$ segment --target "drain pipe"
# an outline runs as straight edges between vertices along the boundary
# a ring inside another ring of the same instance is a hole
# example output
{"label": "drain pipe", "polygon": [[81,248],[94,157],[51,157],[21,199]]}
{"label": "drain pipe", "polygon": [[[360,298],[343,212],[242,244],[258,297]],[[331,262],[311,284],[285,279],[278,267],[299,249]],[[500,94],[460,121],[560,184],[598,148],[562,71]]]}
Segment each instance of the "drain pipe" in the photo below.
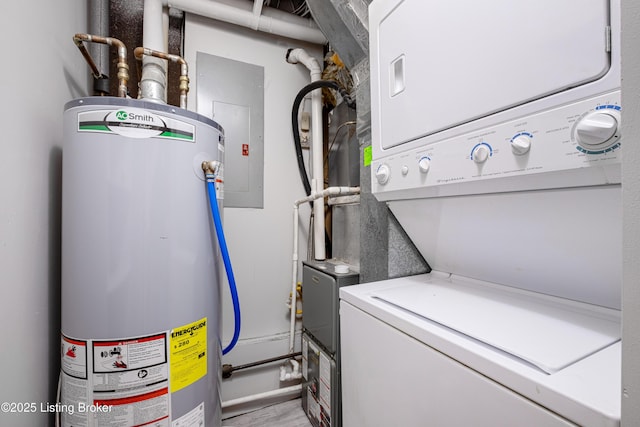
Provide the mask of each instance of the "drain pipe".
{"label": "drain pipe", "polygon": [[259,6],[260,0],[254,0],[254,5],[244,0],[227,0],[223,2],[215,0],[154,0],[182,11],[268,33],[317,44],[324,44],[328,41],[312,19],[304,18],[272,8]]}
{"label": "drain pipe", "polygon": [[[204,17],[218,20],[263,32],[317,44],[324,44],[328,41],[312,19],[304,18],[272,8],[262,8],[262,0],[255,0],[253,5],[246,1],[228,0],[224,3],[212,0],[144,0],[143,23],[143,46],[154,51],[166,52],[164,29],[163,7],[166,6]],[[166,73],[165,63],[158,58],[151,56],[144,56],[142,74],[140,85],[140,98],[166,103]]]}
{"label": "drain pipe", "polygon": [[298,246],[299,208],[301,204],[320,199],[324,205],[324,197],[346,195],[360,194],[360,187],[329,187],[320,192],[314,192],[310,195],[304,198],[295,201],[293,208],[293,243],[292,266],[292,295],[290,323],[289,354],[294,352],[295,325],[296,317],[296,300],[298,260]]}
{"label": "drain pipe", "polygon": [[260,18],[262,14],[263,2],[263,0],[254,0],[253,10],[252,11],[254,19],[254,22],[251,29],[258,30],[260,26]]}
{"label": "drain pipe", "polygon": [[222,409],[224,409],[242,404],[264,399],[283,396],[287,395],[298,394],[298,396],[302,389],[301,383],[296,385],[292,386],[274,390],[234,399],[227,401],[223,401],[221,405]]}
{"label": "drain pipe", "polygon": [[[316,89],[311,92],[312,98],[312,109],[311,113],[312,135],[311,147],[312,163],[312,174],[311,187],[312,193],[318,193],[324,190],[323,147],[322,112],[322,94],[321,89]],[[315,199],[313,203],[314,221],[313,237],[314,245],[314,257],[317,261],[326,259],[325,246],[325,232],[324,221],[325,215],[324,204],[324,200],[320,199]],[[322,70],[317,60],[311,56],[303,49],[297,49],[288,49],[286,57],[287,62],[294,64],[301,63],[309,69],[310,73],[311,83],[321,79]]]}

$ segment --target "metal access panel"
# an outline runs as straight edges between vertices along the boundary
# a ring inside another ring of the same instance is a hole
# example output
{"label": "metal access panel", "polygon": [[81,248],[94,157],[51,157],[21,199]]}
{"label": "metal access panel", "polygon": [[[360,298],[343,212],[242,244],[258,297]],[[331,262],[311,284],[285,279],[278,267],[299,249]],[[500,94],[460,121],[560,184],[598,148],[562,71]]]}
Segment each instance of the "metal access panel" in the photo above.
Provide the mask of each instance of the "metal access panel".
{"label": "metal access panel", "polygon": [[302,339],[302,365],[303,370],[302,399],[302,406],[313,427],[341,427],[340,381],[338,364],[332,357],[322,349],[320,345],[308,334],[304,333]]}
{"label": "metal access panel", "polygon": [[[303,326],[329,353],[333,354],[337,353],[339,342],[339,287],[357,284],[359,280],[359,274],[354,267],[335,260],[327,260],[325,261],[303,261]],[[342,273],[336,272],[336,268],[340,269],[340,267],[348,267],[347,272]]]}
{"label": "metal access panel", "polygon": [[197,109],[199,113],[225,124],[225,132],[224,207],[263,208],[264,164],[264,67],[203,53],[198,51],[196,59],[197,75]]}

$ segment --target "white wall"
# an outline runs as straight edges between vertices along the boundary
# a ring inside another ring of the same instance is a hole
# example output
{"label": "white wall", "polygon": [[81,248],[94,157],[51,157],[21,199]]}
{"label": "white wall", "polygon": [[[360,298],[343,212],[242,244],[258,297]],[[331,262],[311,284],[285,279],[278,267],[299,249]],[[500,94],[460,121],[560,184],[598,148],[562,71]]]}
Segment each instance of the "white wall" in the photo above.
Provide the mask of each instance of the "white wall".
{"label": "white wall", "polygon": [[[238,346],[223,358],[223,363],[241,364],[288,353],[289,312],[285,304],[291,288],[292,252],[292,221],[293,201],[305,196],[297,167],[290,120],[293,101],[298,91],[309,82],[309,71],[301,65],[287,64],[285,57],[288,48],[302,47],[321,60],[322,56],[321,47],[267,35],[247,29],[191,15],[187,15],[185,32],[185,58],[190,65],[192,86],[197,89],[197,72],[196,55],[198,51],[264,67],[265,82],[264,135],[264,209],[225,208],[224,215],[226,237],[237,283],[242,313],[242,329]],[[269,367],[236,374],[222,383],[222,398],[226,400],[278,388],[278,362]],[[233,329],[233,314],[227,288],[223,292],[223,346],[231,340]],[[309,211],[306,205],[301,208],[301,234],[300,259],[304,259]],[[196,105],[195,100],[190,100],[189,105]],[[196,90],[191,91],[192,98]]]}
{"label": "white wall", "polygon": [[28,402],[37,404],[37,413],[21,414],[0,413],[0,425],[16,427],[53,426],[50,415],[40,412],[40,403],[54,403],[60,357],[60,243],[62,136],[62,115],[64,104],[71,99],[87,95],[88,69],[72,40],[73,33],[86,31],[87,19],[85,2],[74,0],[48,1],[24,0],[3,3],[0,37],[3,41],[3,56],[0,77],[2,139],[0,143],[0,322],[3,338],[0,347],[0,402]]}
{"label": "white wall", "polygon": [[623,257],[623,340],[622,423],[624,427],[640,426],[640,265],[638,261],[640,257],[640,171],[638,167],[640,163],[640,121],[640,55],[638,49],[640,42],[640,3],[636,0],[622,0],[622,89],[624,153],[623,162],[623,241],[624,248]]}

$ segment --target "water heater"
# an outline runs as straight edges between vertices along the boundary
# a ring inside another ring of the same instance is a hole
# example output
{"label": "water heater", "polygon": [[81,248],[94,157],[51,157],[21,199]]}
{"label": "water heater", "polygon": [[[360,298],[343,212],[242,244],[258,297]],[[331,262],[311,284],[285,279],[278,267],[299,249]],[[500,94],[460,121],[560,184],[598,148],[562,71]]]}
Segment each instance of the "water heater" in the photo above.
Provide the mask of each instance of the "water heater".
{"label": "water heater", "polygon": [[[202,167],[203,161],[223,161],[224,131],[216,122],[192,112],[160,103],[125,98],[93,97],[74,100],[65,105],[64,119],[62,246],[62,314],[60,403],[65,410],[61,410],[61,426],[152,426],[181,427],[220,425],[220,286],[222,273]],[[219,172],[216,183],[220,205],[223,192],[222,176]]]}

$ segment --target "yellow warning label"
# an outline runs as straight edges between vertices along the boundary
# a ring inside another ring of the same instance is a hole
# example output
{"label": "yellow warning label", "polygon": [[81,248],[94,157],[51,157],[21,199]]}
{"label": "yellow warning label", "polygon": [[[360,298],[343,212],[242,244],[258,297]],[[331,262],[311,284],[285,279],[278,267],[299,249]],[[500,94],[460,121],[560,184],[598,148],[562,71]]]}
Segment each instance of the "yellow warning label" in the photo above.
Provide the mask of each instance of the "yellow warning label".
{"label": "yellow warning label", "polygon": [[171,331],[170,345],[170,385],[172,393],[177,391],[190,385],[207,374],[207,329],[206,324],[207,320],[206,317],[195,322],[176,328]]}

